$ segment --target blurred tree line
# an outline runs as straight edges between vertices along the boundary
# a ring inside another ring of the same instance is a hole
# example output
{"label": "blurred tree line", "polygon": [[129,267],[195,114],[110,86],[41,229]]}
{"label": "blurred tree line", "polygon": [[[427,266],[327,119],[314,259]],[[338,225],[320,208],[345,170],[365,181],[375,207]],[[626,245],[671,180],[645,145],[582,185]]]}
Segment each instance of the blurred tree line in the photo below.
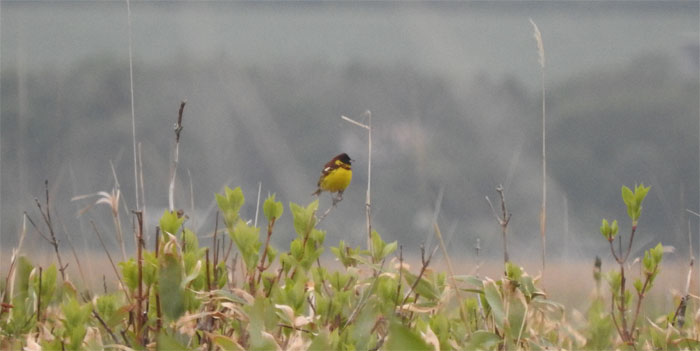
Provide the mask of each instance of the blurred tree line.
{"label": "blurred tree line", "polygon": [[[385,66],[357,62],[341,67],[315,62],[274,66],[241,66],[224,58],[202,61],[180,58],[158,65],[134,62],[136,138],[142,145],[146,201],[156,217],[167,204],[168,171],[173,138],[172,128],[180,100],[187,99],[176,199],[179,208],[196,207],[190,219],[213,230],[212,196],[225,185],[242,186],[248,199],[254,199],[260,181],[264,194],[275,192],[283,203],[310,201],[321,166],[332,156],[345,150],[355,159],[355,176],[343,202],[327,221],[331,244],[341,238],[353,245],[363,245],[367,149],[364,131],[340,120],[340,114],[360,119],[364,110],[372,110],[374,128],[373,207],[376,229],[388,240],[398,240],[406,246],[417,246],[429,234],[436,199],[442,188],[444,194],[439,219],[454,234],[453,245],[470,248],[478,236],[486,246],[498,242],[498,227],[484,198],[496,199],[495,186],[505,184],[514,242],[538,248],[540,191],[541,111],[539,92],[513,77],[493,77],[484,73],[468,77],[446,77],[418,70],[409,65]],[[625,216],[619,193],[620,186],[642,182],[652,186],[639,236],[662,239],[664,244],[685,246],[688,216],[684,209],[698,210],[698,78],[667,56],[647,55],[620,66],[601,67],[560,82],[547,82],[548,162],[550,182],[549,245],[577,245],[579,251],[596,246],[599,219],[610,212]],[[65,218],[67,232],[90,232],[83,219],[76,221],[74,215],[85,203],[69,202],[72,196],[113,188],[112,161],[127,205],[134,207],[133,168],[128,63],[108,57],[96,57],[78,63],[70,69],[23,72],[21,65],[5,66],[2,75],[2,179],[2,245],[15,245],[23,211],[34,209],[33,198],[42,196],[44,178],[54,184],[54,205]],[[88,218],[109,221],[106,209],[94,209]],[[252,218],[255,203],[248,203],[246,210]]]}

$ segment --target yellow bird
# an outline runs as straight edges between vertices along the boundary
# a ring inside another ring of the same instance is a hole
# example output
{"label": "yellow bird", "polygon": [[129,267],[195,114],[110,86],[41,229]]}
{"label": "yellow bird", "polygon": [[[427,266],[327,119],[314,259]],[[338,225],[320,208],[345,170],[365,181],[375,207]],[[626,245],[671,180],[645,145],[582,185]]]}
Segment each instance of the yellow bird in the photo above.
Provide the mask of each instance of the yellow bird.
{"label": "yellow bird", "polygon": [[325,165],[321,173],[321,175],[317,184],[318,188],[312,195],[319,195],[323,191],[327,191],[331,193],[337,192],[339,197],[342,197],[343,191],[347,188],[351,181],[352,177],[352,173],[351,164],[352,160],[345,152],[336,156],[327,163]]}

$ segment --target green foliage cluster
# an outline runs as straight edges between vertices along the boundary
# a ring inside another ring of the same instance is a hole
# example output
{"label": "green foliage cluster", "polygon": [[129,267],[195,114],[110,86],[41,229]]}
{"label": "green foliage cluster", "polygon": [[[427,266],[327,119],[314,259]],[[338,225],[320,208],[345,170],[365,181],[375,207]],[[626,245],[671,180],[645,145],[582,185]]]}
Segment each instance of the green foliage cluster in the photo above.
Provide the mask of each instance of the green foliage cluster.
{"label": "green foliage cluster", "polygon": [[[269,246],[276,222],[285,213],[283,204],[272,195],[263,202],[266,234],[239,215],[245,200],[241,188],[227,189],[216,198],[231,245],[235,245],[237,255],[218,257],[225,249],[214,244],[214,255],[200,243],[197,235],[187,226],[185,215],[166,211],[159,222],[161,234],[154,251],[145,250],[140,258],[117,263],[122,290],[91,297],[78,292],[69,281],[57,282],[57,267],[37,268],[25,257],[18,257],[10,289],[4,289],[0,326],[0,349],[101,350],[116,346],[125,350],[470,350],[602,349],[643,346],[650,349],[687,349],[699,347],[697,325],[679,323],[686,310],[644,323],[637,319],[642,300],[659,272],[664,250],[660,244],[644,253],[641,276],[633,282],[637,305],[626,285],[624,268],[602,275],[599,260],[593,271],[597,289],[583,323],[568,322],[564,306],[551,300],[539,286],[539,278],[531,276],[518,265],[507,261],[500,280],[468,275],[453,276],[430,269],[425,261],[420,269],[411,269],[397,252],[398,242],[386,243],[376,231],[372,232],[370,250],[349,247],[342,241],[329,249],[340,263],[336,271],[321,263],[326,232],[317,227],[318,199],[307,205],[288,204],[297,236],[284,251]],[[635,229],[648,188],[640,185],[633,190],[623,187],[622,194]],[[603,221],[600,232],[612,244],[618,231],[617,221]],[[607,277],[612,299],[608,306],[601,291],[601,281]],[[624,263],[627,253],[612,251]]]}

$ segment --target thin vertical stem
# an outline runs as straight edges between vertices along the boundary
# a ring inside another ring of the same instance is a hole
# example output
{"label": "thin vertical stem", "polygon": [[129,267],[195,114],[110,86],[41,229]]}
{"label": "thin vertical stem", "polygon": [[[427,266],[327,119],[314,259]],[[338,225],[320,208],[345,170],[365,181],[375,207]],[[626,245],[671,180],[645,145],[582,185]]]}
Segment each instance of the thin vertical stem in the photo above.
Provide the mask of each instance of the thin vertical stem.
{"label": "thin vertical stem", "polygon": [[541,82],[542,125],[542,204],[540,216],[541,248],[542,246],[542,274],[544,276],[546,252],[546,195],[547,191],[546,180],[546,103],[545,76],[545,53],[543,43],[542,35],[536,23],[530,18],[530,22],[533,28],[533,36],[536,42],[538,51],[538,63],[540,64]]}
{"label": "thin vertical stem", "polygon": [[41,305],[42,285],[42,277],[43,269],[40,265],[39,268],[39,274],[38,279],[39,283],[38,285],[37,308],[37,312],[36,316],[37,320],[37,324],[41,322],[41,314],[40,314],[42,310]]}
{"label": "thin vertical stem", "polygon": [[219,245],[217,241],[218,221],[219,215],[219,211],[217,211],[216,214],[215,221],[215,225],[213,237],[213,265],[214,275],[213,277],[215,282],[218,282],[218,271],[217,273],[218,257]]}
{"label": "thin vertical stem", "polygon": [[448,267],[450,281],[457,296],[460,312],[460,316],[465,326],[468,326],[468,322],[462,301],[463,301],[460,290],[454,277],[455,276],[453,267],[447,251],[437,222],[433,222],[434,231],[437,237]]}
{"label": "thin vertical stem", "polygon": [[136,215],[137,221],[137,252],[138,282],[138,295],[136,299],[137,303],[136,316],[136,336],[139,343],[142,343],[142,330],[144,322],[143,317],[142,303],[144,298],[143,293],[143,256],[142,252],[143,244],[143,219],[141,211],[131,211]]}
{"label": "thin vertical stem", "polygon": [[371,176],[372,154],[372,135],[371,118],[372,116],[371,111],[367,110],[366,113],[368,116],[368,166],[367,180],[366,203],[366,218],[367,236],[368,243],[367,247],[371,250],[371,233],[372,229],[371,220]]}
{"label": "thin vertical stem", "polygon": [[345,116],[341,116],[342,119],[346,121],[368,130],[368,178],[366,196],[366,217],[367,239],[367,246],[371,251],[371,234],[372,230],[371,219],[371,185],[372,143],[371,113],[372,112],[368,110],[364,112],[368,117],[368,124],[363,124]]}
{"label": "thin vertical stem", "polygon": [[187,101],[183,100],[180,105],[177,122],[176,122],[174,131],[176,136],[175,141],[175,145],[173,157],[173,160],[170,177],[169,192],[169,209],[171,212],[174,211],[174,192],[176,177],[178,161],[179,161],[179,148],[180,134],[183,128],[182,123],[183,113],[186,102]]}
{"label": "thin vertical stem", "polygon": [[135,192],[136,208],[140,210],[139,186],[137,155],[137,153],[135,119],[134,94],[133,71],[133,54],[132,31],[132,25],[130,5],[130,1],[126,0],[128,25],[128,44],[129,66],[130,90],[130,104],[131,112],[132,132],[133,152],[134,170]]}
{"label": "thin vertical stem", "polygon": [[[160,334],[162,326],[162,314],[160,300],[160,294],[158,290],[156,290],[155,298],[157,319],[156,322],[156,335]],[[160,227],[156,227],[155,240],[155,255],[157,261],[159,256],[160,232]]]}

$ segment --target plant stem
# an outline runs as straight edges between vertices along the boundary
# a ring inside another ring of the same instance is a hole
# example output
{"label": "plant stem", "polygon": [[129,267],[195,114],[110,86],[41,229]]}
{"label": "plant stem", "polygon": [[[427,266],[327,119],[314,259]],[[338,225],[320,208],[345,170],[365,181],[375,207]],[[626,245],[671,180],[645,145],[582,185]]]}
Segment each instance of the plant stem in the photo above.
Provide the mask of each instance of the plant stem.
{"label": "plant stem", "polygon": [[[157,318],[156,323],[156,334],[160,334],[162,326],[162,313],[160,299],[160,294],[158,290],[156,290],[155,297]],[[157,261],[159,256],[160,234],[160,228],[161,227],[157,226],[155,236],[155,257]]]}
{"label": "plant stem", "polygon": [[259,266],[258,265],[259,273],[257,283],[259,284],[261,280],[261,278],[263,271],[268,267],[265,267],[265,261],[273,229],[276,219],[274,216],[268,223],[267,230],[267,236]]}
{"label": "plant stem", "polygon": [[38,283],[37,304],[37,310],[36,312],[37,324],[41,322],[41,314],[40,314],[42,310],[41,305],[42,285],[42,277],[43,269],[40,265],[39,268],[39,274],[38,278],[39,284]]}
{"label": "plant stem", "polygon": [[171,212],[174,211],[174,192],[177,169],[178,162],[179,158],[179,148],[180,134],[183,128],[182,123],[183,113],[186,102],[186,100],[183,100],[180,105],[177,122],[174,129],[175,135],[175,145],[173,157],[173,160],[170,177],[169,192],[169,208]]}
{"label": "plant stem", "polygon": [[636,225],[633,225],[631,231],[631,233],[628,245],[627,250],[624,256],[623,261],[626,261],[631,251],[633,239],[635,235],[636,231]]}
{"label": "plant stem", "polygon": [[[44,238],[48,240],[53,247],[57,258],[62,279],[64,281],[66,280],[65,273],[66,266],[63,265],[60,253],[58,247],[58,241],[56,238],[55,233],[51,219],[50,212],[50,204],[49,193],[48,180],[45,180],[46,211],[43,209],[39,200],[35,198],[36,204],[48,228],[50,236],[49,240],[45,235],[41,234]],[[31,219],[30,223],[41,233]]]}
{"label": "plant stem", "polygon": [[131,211],[136,215],[137,221],[137,247],[138,287],[138,294],[136,298],[137,305],[136,328],[136,337],[139,344],[143,344],[142,330],[144,323],[144,314],[142,309],[143,295],[143,255],[142,250],[144,245],[143,238],[143,216],[141,211]]}
{"label": "plant stem", "polygon": [[372,115],[370,110],[366,110],[364,114],[368,117],[368,123],[366,124],[361,123],[354,120],[345,116],[341,116],[342,119],[355,125],[365,129],[368,131],[368,164],[366,200],[365,204],[366,210],[367,245],[368,248],[371,252],[371,233],[372,229],[371,220],[371,175],[372,153],[372,134],[371,119]]}

